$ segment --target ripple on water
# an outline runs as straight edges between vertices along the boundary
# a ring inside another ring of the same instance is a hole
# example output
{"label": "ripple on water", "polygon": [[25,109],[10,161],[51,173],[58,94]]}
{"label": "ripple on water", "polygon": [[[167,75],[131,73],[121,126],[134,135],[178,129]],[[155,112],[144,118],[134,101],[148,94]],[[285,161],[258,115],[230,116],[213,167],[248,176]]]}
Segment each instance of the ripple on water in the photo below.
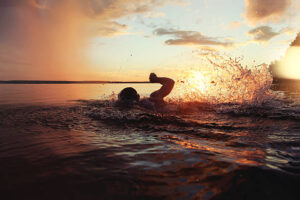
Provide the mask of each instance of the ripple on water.
{"label": "ripple on water", "polygon": [[[213,104],[208,108],[202,105],[191,111],[187,110],[183,105],[177,106],[178,109],[167,113],[158,113],[138,106],[131,109],[121,109],[113,106],[113,101],[82,101],[75,104],[56,106],[32,106],[12,108],[6,107],[1,107],[0,118],[0,155],[2,162],[0,175],[8,186],[1,190],[8,192],[16,188],[20,188],[20,195],[39,193],[40,197],[46,187],[52,188],[56,195],[61,191],[64,197],[70,197],[71,193],[66,190],[62,192],[60,188],[68,187],[77,189],[75,199],[82,199],[85,192],[109,199],[124,197],[148,199],[170,197],[186,199],[195,198],[238,198],[250,193],[250,197],[284,197],[279,191],[287,192],[286,197],[292,197],[297,193],[296,184],[299,180],[299,125],[296,118],[287,118],[289,111],[282,108],[236,107],[234,109],[246,110],[248,112],[216,112],[217,107]],[[280,110],[283,117],[273,117],[275,110]],[[25,185],[38,188],[34,191]],[[279,189],[275,191],[270,188]]]}

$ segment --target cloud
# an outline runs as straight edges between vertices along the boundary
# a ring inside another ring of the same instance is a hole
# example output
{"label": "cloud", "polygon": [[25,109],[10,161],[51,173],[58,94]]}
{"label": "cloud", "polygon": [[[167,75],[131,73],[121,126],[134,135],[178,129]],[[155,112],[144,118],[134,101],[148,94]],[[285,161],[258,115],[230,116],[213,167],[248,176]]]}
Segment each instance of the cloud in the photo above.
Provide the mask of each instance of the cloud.
{"label": "cloud", "polygon": [[282,20],[287,12],[287,11],[291,4],[291,0],[245,0],[246,6],[246,11],[245,15],[246,19],[251,25],[255,25],[259,23],[270,22],[278,22]]}
{"label": "cloud", "polygon": [[[117,19],[126,16],[131,16],[129,15],[144,13],[152,11],[154,8],[163,6],[169,3],[177,4],[182,1],[178,0],[164,0],[166,1],[158,0],[142,0],[144,1],[138,0],[85,0],[87,1],[83,1],[82,6],[86,14],[92,17],[96,17],[99,19]],[[79,1],[81,0],[76,0]]]}
{"label": "cloud", "polygon": [[126,31],[128,27],[126,24],[122,24],[112,21],[114,22],[102,22],[101,26],[99,27],[98,28],[98,32],[97,30],[96,35],[104,37],[111,37],[120,35],[127,34]]}
{"label": "cloud", "polygon": [[162,36],[166,35],[171,36],[175,39],[170,39],[164,42],[168,45],[184,45],[188,46],[195,45],[211,45],[227,47],[231,46],[234,44],[232,42],[222,41],[221,41],[216,38],[205,36],[200,33],[201,32],[193,31],[184,31],[180,30],[170,29],[159,28],[159,29],[154,30],[154,34],[158,36]]}
{"label": "cloud", "polygon": [[[167,4],[180,4],[181,0],[142,0],[144,1],[136,0],[71,0],[0,0],[0,36],[5,28],[7,31],[7,26],[18,26],[18,21],[22,21],[22,23],[29,23],[27,18],[22,19],[22,12],[27,12],[25,15],[29,13],[35,18],[48,24],[49,20],[57,20],[60,22],[70,20],[68,14],[69,13],[73,13],[80,24],[84,19],[85,23],[83,29],[90,32],[90,34],[95,34],[99,33],[99,36],[111,36],[123,34],[127,28],[127,25],[118,23],[117,20],[124,17],[129,17],[136,14],[143,14],[144,17],[153,17],[162,16],[165,14],[154,10],[155,8],[164,6]],[[64,11],[66,14],[64,17]],[[75,19],[73,23],[75,23]]]}
{"label": "cloud", "polygon": [[248,35],[252,36],[254,38],[253,41],[258,42],[266,42],[273,38],[274,37],[282,33],[280,32],[274,32],[272,28],[268,26],[259,26],[259,27],[252,29],[249,32],[248,30]]}
{"label": "cloud", "polygon": [[[133,15],[140,14],[145,18],[154,18],[164,16],[164,13],[156,11],[155,12],[155,8],[162,7],[168,4],[181,5],[185,5],[183,0],[142,0],[144,1],[138,0],[86,0],[81,2],[81,6],[85,15],[94,20],[98,22],[98,28],[96,31],[97,33],[99,29],[105,29],[111,31],[106,31],[104,30],[99,32],[101,36],[105,36],[104,33],[108,32],[107,36],[118,35],[123,34],[127,26],[125,25],[118,26],[116,20],[126,17],[130,17]],[[79,1],[81,0],[73,0],[75,1]]]}
{"label": "cloud", "polygon": [[[28,70],[36,73],[28,76],[34,79],[54,77],[56,79],[63,79],[71,77],[77,79],[81,79],[81,74],[87,70],[88,61],[85,57],[85,50],[90,38],[97,37],[111,37],[127,33],[128,26],[117,21],[121,18],[129,17],[135,14],[145,14],[154,10],[155,8],[163,6],[169,3],[176,3],[180,0],[168,0],[164,1],[160,0],[59,0],[0,0],[0,43],[5,51],[0,51],[0,63],[5,63],[9,62],[13,64],[23,63],[25,58],[27,64]],[[10,55],[15,55],[15,52],[21,52],[19,56],[8,56],[6,49],[9,49]],[[0,74],[0,78],[5,78],[5,74]],[[17,66],[10,70],[16,70]]]}

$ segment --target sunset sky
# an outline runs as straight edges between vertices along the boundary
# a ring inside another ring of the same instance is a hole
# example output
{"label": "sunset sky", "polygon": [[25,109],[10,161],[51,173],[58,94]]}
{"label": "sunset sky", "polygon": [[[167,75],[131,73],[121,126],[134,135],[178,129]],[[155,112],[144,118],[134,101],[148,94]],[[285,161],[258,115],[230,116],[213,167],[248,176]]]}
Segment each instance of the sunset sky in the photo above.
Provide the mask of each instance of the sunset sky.
{"label": "sunset sky", "polygon": [[[170,75],[194,67],[201,67],[202,53],[208,51],[217,52],[234,57],[243,57],[243,64],[251,66],[263,63],[269,63],[283,56],[290,43],[294,40],[300,28],[300,0],[0,0],[0,80],[91,80],[108,80],[135,81],[147,80],[149,72],[155,72],[160,75]],[[285,74],[291,76],[300,74],[300,70],[293,67],[294,72]],[[286,66],[282,65],[282,74]]]}

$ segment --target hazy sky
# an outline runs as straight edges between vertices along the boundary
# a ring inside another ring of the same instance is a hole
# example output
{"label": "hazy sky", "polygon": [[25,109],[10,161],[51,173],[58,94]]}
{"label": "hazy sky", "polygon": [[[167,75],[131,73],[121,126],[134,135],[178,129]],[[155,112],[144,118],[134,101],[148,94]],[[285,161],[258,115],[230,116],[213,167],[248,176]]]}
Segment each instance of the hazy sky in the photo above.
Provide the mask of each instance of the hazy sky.
{"label": "hazy sky", "polygon": [[[300,0],[0,0],[0,80],[20,79],[55,80],[146,80],[149,73],[153,71],[163,75],[171,75],[177,70],[184,70],[193,67],[201,67],[201,53],[208,51],[219,52],[235,57],[243,57],[243,64],[250,66],[270,62],[283,56],[291,41],[293,41],[300,28]],[[299,73],[300,78],[300,70],[292,74]]]}

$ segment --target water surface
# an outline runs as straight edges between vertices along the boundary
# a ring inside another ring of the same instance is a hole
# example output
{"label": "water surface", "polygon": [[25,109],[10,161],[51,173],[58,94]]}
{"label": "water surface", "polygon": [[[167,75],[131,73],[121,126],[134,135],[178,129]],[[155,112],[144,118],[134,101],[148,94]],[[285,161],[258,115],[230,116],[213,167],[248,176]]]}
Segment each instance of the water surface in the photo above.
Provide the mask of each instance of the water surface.
{"label": "water surface", "polygon": [[[0,85],[1,92],[0,121],[0,157],[1,161],[0,174],[1,193],[12,199],[21,199],[26,196],[32,199],[297,199],[299,195],[300,171],[300,104],[299,82],[273,85],[278,97],[270,102],[259,106],[228,104],[211,105],[198,102],[171,104],[168,113],[147,109],[141,106],[135,106],[131,108],[114,107],[114,101],[109,98],[113,91],[117,94],[125,85]],[[147,95],[160,85],[132,85],[138,92]]]}
{"label": "water surface", "polygon": [[159,84],[0,84],[0,104],[32,104],[41,103],[45,104],[54,103],[64,103],[75,100],[82,99],[102,99],[107,98],[114,93],[118,94],[123,88],[128,87],[133,87],[143,96],[148,96],[150,92],[155,90],[159,88]]}

